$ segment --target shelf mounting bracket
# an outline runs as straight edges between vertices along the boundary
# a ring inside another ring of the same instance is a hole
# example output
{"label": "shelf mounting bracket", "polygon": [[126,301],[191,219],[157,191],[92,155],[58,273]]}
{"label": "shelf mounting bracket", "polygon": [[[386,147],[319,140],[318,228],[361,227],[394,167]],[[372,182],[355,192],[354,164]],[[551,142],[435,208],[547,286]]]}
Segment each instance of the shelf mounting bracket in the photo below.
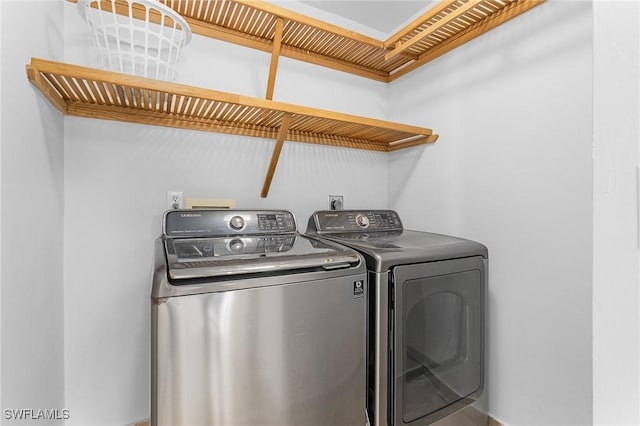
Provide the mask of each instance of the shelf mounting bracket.
{"label": "shelf mounting bracket", "polygon": [[278,18],[276,22],[275,29],[275,33],[273,43],[273,47],[270,65],[266,95],[266,99],[271,100],[273,99],[273,94],[274,90],[278,64],[280,54],[282,37],[284,24],[284,18]]}
{"label": "shelf mounting bracket", "polygon": [[292,117],[292,113],[284,113],[279,131],[277,137],[272,156],[267,172],[261,194],[261,198],[266,198],[268,194],[275,171],[283,145],[284,141],[285,140]]}

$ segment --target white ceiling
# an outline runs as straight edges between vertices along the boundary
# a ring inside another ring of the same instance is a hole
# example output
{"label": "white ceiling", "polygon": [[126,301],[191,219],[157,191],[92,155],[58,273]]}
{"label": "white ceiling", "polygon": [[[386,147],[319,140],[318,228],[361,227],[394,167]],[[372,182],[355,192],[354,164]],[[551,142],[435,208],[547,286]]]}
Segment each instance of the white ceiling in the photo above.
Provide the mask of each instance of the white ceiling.
{"label": "white ceiling", "polygon": [[299,1],[305,4],[342,17],[389,35],[399,29],[424,10],[432,6],[435,0],[412,0],[399,1],[377,0],[301,0]]}

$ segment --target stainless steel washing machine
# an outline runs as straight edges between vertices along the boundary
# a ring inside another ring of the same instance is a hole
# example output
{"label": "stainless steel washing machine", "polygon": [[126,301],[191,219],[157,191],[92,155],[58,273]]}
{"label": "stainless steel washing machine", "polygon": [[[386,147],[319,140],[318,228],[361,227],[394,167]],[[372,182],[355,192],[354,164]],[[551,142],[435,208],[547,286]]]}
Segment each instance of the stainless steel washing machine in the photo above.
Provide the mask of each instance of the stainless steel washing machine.
{"label": "stainless steel washing machine", "polygon": [[366,420],[366,268],[362,257],[355,251],[330,242],[321,242],[298,235],[293,214],[286,211],[217,210],[173,210],[164,214],[164,233],[157,241],[152,293],[152,425],[291,425],[364,425]]}
{"label": "stainless steel washing machine", "polygon": [[405,230],[397,213],[389,210],[316,211],[309,220],[307,234],[323,241],[333,241],[354,248],[364,255],[367,264],[369,284],[369,312],[370,318],[368,364],[368,410],[371,422],[377,426],[420,426],[424,425],[477,426],[487,424],[486,410],[476,401],[483,392],[485,377],[485,349],[487,269],[488,251],[484,245],[471,241],[438,234]]}

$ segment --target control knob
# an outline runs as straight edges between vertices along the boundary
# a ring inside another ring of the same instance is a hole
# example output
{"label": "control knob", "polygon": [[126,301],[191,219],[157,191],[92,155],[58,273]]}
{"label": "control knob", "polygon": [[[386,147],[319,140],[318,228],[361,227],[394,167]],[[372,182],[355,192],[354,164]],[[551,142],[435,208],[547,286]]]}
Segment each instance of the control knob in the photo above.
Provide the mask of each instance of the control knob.
{"label": "control knob", "polygon": [[245,224],[245,223],[244,219],[240,216],[234,216],[230,219],[229,226],[234,230],[240,230],[244,228]]}
{"label": "control knob", "polygon": [[233,239],[233,240],[229,242],[229,247],[230,251],[237,254],[242,253],[243,249],[244,249],[245,245],[243,241],[239,239]]}
{"label": "control knob", "polygon": [[358,214],[355,218],[356,224],[362,228],[367,228],[369,225],[369,220],[367,216],[366,215]]}

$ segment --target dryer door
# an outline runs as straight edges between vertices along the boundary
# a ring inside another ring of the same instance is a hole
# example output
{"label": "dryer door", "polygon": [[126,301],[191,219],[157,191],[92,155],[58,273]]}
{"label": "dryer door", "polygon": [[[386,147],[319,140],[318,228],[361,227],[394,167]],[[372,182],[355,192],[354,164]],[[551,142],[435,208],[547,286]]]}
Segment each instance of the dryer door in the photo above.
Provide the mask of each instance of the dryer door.
{"label": "dryer door", "polygon": [[395,425],[424,425],[429,424],[473,402],[482,392],[484,384],[484,325],[486,277],[483,257],[467,258],[394,267],[393,271],[394,291],[393,363],[395,376],[392,415]]}

